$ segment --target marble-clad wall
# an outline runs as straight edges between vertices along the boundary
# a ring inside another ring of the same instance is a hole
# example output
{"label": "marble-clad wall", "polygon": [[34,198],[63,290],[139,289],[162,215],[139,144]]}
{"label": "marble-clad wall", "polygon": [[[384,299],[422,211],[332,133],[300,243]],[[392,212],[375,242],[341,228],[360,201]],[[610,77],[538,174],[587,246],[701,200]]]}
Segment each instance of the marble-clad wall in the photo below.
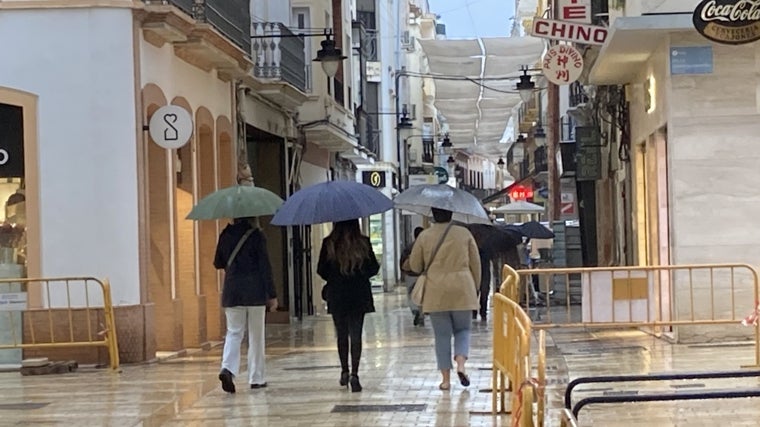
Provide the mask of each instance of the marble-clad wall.
{"label": "marble-clad wall", "polygon": [[[668,99],[668,167],[671,264],[681,264],[737,262],[760,266],[760,113],[758,102],[760,48],[757,43],[739,46],[729,46],[714,44],[695,33],[673,33],[670,37],[670,46],[713,46],[713,74],[670,76]],[[679,328],[679,340],[686,341],[738,338],[749,335],[753,329],[717,327],[707,333],[704,328]],[[742,315],[751,312],[754,297],[750,280],[745,278],[737,285],[736,310]],[[709,287],[699,283],[697,294],[697,310],[708,314],[712,308],[708,302],[711,294]],[[730,310],[728,294],[731,282],[724,277],[717,284],[716,299],[722,300],[721,311]],[[690,303],[687,289],[676,287],[677,311],[684,311]]]}

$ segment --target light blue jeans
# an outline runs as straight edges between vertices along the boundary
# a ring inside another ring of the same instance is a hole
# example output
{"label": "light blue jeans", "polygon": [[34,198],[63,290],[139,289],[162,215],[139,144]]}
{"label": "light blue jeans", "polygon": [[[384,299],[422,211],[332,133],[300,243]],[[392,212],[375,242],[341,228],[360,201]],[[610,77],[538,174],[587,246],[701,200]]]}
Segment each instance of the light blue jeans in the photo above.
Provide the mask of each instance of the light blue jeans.
{"label": "light blue jeans", "polygon": [[430,313],[430,318],[434,333],[436,359],[439,370],[453,369],[452,358],[451,338],[453,334],[454,342],[454,356],[461,356],[468,357],[470,344],[470,335],[472,312],[470,309],[463,311],[454,311],[434,312]]}

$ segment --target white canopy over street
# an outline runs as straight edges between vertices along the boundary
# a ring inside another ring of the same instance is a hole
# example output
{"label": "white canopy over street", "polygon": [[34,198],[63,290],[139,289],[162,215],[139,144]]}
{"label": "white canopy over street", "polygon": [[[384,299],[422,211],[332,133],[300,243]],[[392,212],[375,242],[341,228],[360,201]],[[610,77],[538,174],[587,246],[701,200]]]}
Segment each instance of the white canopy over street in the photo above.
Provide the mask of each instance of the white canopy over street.
{"label": "white canopy over street", "polygon": [[472,80],[453,80],[435,79],[435,106],[447,122],[451,141],[456,148],[488,156],[505,154],[510,143],[514,140],[513,135],[506,132],[513,115],[516,124],[516,108],[522,100],[515,88],[522,65],[534,66],[540,58],[544,49],[544,40],[532,37],[500,37],[463,40],[422,40],[421,44],[426,54],[432,75],[461,76]]}

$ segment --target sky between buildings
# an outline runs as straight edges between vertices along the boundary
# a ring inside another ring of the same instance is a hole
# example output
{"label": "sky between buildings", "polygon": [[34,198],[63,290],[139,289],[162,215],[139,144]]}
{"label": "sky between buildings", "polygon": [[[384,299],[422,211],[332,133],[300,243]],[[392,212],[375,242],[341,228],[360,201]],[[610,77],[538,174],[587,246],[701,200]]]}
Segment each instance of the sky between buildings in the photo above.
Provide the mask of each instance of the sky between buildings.
{"label": "sky between buildings", "polygon": [[510,35],[514,13],[514,0],[429,0],[431,12],[440,15],[442,23],[446,24],[447,39],[484,37],[505,37]]}

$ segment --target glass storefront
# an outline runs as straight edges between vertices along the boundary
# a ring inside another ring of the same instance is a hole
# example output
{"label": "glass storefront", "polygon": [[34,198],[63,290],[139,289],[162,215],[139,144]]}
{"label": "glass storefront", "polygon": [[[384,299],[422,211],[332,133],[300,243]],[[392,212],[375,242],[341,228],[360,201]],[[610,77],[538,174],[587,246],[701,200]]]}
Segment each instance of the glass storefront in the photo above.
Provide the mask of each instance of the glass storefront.
{"label": "glass storefront", "polygon": [[[369,227],[368,233],[373,250],[380,263],[382,263],[384,251],[383,226],[383,215],[381,214],[370,216],[368,223]],[[372,283],[373,287],[377,286],[382,287],[384,282],[382,267],[378,273],[379,274],[372,278]]]}
{"label": "glass storefront", "polygon": [[[0,104],[0,158],[0,199],[4,208],[0,210],[0,280],[26,277],[26,210],[24,180],[23,109],[19,106]],[[22,313],[0,303],[0,344],[11,344],[20,342],[22,334]],[[19,283],[8,282],[0,284],[0,299],[9,300],[18,300],[21,295],[26,300],[24,286]],[[0,364],[19,363],[21,359],[21,350],[0,350]]]}

